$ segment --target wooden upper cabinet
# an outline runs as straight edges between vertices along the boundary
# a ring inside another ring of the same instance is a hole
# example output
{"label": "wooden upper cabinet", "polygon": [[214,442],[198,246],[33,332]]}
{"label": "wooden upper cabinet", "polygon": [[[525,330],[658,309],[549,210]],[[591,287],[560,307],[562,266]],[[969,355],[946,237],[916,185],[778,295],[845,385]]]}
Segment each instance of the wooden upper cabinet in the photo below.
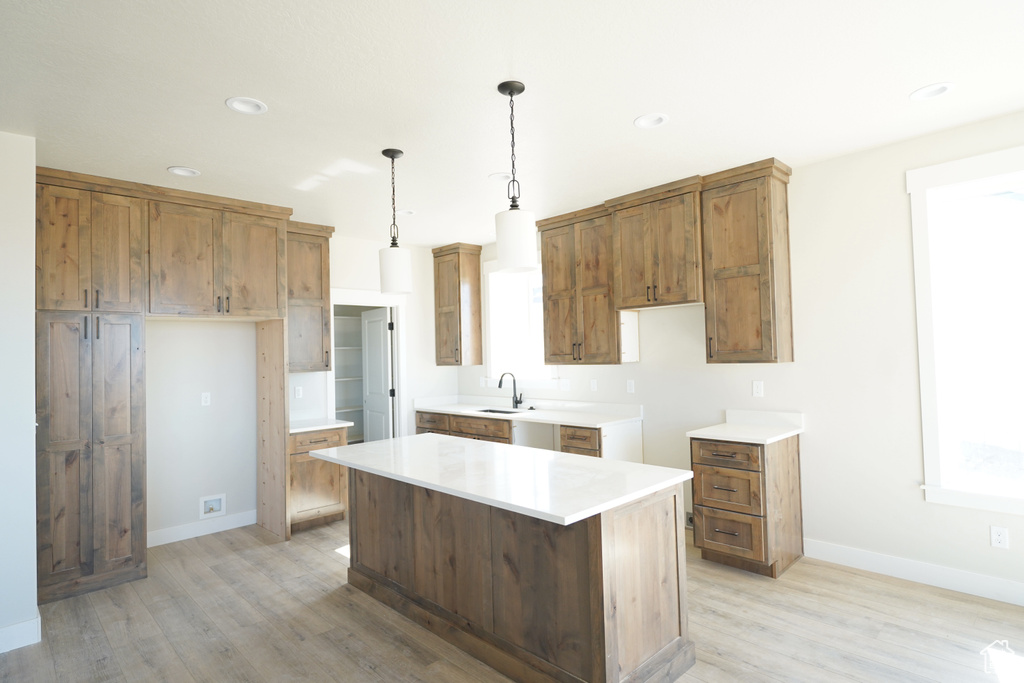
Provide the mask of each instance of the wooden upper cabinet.
{"label": "wooden upper cabinet", "polygon": [[37,188],[37,256],[36,267],[37,289],[37,309],[124,312],[142,312],[144,300],[143,259],[144,218],[143,199],[40,184]]}
{"label": "wooden upper cabinet", "polygon": [[541,233],[545,362],[549,364],[616,364],[621,362],[620,345],[620,317],[613,302],[613,247],[611,219],[605,207],[597,207],[538,222]]}
{"label": "wooden upper cabinet", "polygon": [[637,308],[692,303],[699,303],[702,299],[699,199],[700,177],[693,177],[608,201],[604,205],[613,210],[614,244],[615,301],[617,308]]}
{"label": "wooden upper cabinet", "polygon": [[285,221],[273,218],[226,212],[223,217],[222,237],[223,241],[223,256],[224,310],[226,315],[254,317],[283,317],[286,304],[286,234]]}
{"label": "wooden upper cabinet", "polygon": [[708,362],[776,362],[793,360],[787,200],[787,185],[791,170],[778,160],[771,159],[706,177],[702,194],[702,224],[704,255],[704,279]]}
{"label": "wooden upper cabinet", "polygon": [[334,228],[290,221],[288,225],[287,244],[288,347],[290,372],[327,371],[331,369],[331,351],[330,320],[331,316],[329,238]]}
{"label": "wooden upper cabinet", "polygon": [[482,339],[480,246],[459,243],[433,249],[434,262],[435,316],[435,349],[437,365],[482,365]]}
{"label": "wooden upper cabinet", "polygon": [[150,255],[150,313],[161,314],[211,316],[282,317],[286,303],[285,284],[285,228],[283,220],[173,203],[151,201],[149,215]]}

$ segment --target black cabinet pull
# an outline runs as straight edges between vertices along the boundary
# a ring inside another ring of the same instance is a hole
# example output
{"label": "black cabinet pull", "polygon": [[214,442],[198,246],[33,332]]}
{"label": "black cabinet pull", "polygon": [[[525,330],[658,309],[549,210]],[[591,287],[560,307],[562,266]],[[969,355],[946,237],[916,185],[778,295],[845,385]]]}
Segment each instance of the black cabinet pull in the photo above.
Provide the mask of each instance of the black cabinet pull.
{"label": "black cabinet pull", "polygon": [[736,537],[738,537],[740,533],[736,532],[732,532],[718,529],[719,528],[714,528],[714,532],[729,535]]}
{"label": "black cabinet pull", "polygon": [[84,294],[84,308],[87,309],[89,308],[88,299],[88,292],[87,288],[83,290]]}
{"label": "black cabinet pull", "polygon": [[221,298],[219,295],[217,298],[216,309],[219,314],[221,311]]}
{"label": "black cabinet pull", "polygon": [[98,310],[100,308],[99,301],[99,290],[97,289],[95,290],[94,305],[94,309]]}
{"label": "black cabinet pull", "polygon": [[329,369],[330,365],[330,356],[329,358],[330,351],[328,350],[329,351],[325,351],[325,364]]}
{"label": "black cabinet pull", "polygon": [[651,302],[651,287],[647,286],[646,290],[647,296],[646,295],[647,301],[647,302]]}
{"label": "black cabinet pull", "polygon": [[734,453],[713,452],[710,454],[714,457],[736,458],[738,456]]}
{"label": "black cabinet pull", "polygon": [[729,488],[716,485],[713,485],[712,489],[733,492],[737,492],[737,489],[733,488]]}
{"label": "black cabinet pull", "polygon": [[708,357],[709,359],[713,358],[712,345],[712,337],[708,337]]}
{"label": "black cabinet pull", "polygon": [[657,301],[657,288],[656,284],[653,288],[654,300],[656,303]]}
{"label": "black cabinet pull", "polygon": [[98,315],[96,318],[95,327],[95,337],[98,341],[100,338],[100,323]]}
{"label": "black cabinet pull", "polygon": [[85,316],[84,323],[84,339],[87,340],[89,339],[89,331],[88,333],[89,325],[89,316]]}
{"label": "black cabinet pull", "polygon": [[225,297],[225,311],[226,313],[230,313],[230,296]]}
{"label": "black cabinet pull", "polygon": [[456,346],[454,350],[455,352],[455,362],[458,363],[460,362],[460,355],[459,348]]}

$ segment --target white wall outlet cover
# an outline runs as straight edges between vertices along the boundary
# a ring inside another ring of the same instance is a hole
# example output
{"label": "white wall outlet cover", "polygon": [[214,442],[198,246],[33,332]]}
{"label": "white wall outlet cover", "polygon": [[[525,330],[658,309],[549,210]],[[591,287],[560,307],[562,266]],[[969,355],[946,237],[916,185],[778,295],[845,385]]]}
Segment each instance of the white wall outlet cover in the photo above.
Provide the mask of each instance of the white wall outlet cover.
{"label": "white wall outlet cover", "polygon": [[225,515],[226,511],[226,494],[217,494],[200,498],[200,519],[204,519],[219,516]]}
{"label": "white wall outlet cover", "polygon": [[201,395],[201,406],[211,406],[211,396],[210,392],[203,392]]}
{"label": "white wall outlet cover", "polygon": [[626,382],[626,392],[630,394],[635,393],[635,381],[629,378]]}
{"label": "white wall outlet cover", "polygon": [[990,528],[991,543],[992,547],[1007,549],[1009,548],[1009,532],[1008,528],[992,526]]}
{"label": "white wall outlet cover", "polygon": [[303,398],[303,387],[301,386],[296,386],[294,390],[294,397],[295,399],[299,399]]}
{"label": "white wall outlet cover", "polygon": [[480,377],[479,380],[479,386],[482,387],[486,387],[486,378],[484,377]]}
{"label": "white wall outlet cover", "polygon": [[752,396],[757,397],[764,397],[764,382],[760,380],[753,380],[752,383]]}
{"label": "white wall outlet cover", "polygon": [[559,389],[562,391],[571,391],[571,383],[569,379],[564,378],[559,380]]}
{"label": "white wall outlet cover", "polygon": [[591,379],[590,382],[590,389],[593,393],[594,392],[598,391],[598,381],[595,379]]}

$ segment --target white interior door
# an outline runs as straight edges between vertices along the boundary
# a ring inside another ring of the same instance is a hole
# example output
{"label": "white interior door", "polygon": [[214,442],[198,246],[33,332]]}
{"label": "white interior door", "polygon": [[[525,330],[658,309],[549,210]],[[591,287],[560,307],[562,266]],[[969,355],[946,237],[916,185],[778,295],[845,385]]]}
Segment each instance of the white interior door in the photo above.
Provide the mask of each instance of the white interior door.
{"label": "white interior door", "polygon": [[388,327],[389,312],[386,307],[362,312],[363,383],[364,441],[388,439],[393,436],[393,399],[389,393],[392,388],[391,365],[391,337]]}

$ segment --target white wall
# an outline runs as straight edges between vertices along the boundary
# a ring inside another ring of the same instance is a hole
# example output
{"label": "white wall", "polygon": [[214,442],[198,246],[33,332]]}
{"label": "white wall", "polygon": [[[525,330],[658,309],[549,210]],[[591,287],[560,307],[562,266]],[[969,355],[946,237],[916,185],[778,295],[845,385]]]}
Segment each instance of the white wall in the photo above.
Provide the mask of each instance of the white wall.
{"label": "white wall", "polygon": [[[254,322],[169,320],[152,317],[146,319],[147,473],[147,506],[149,545],[156,545],[256,522],[257,443],[256,390],[256,338]],[[199,498],[226,493],[225,515],[199,520]],[[210,406],[201,406],[201,394],[210,392]]]}
{"label": "white wall", "polygon": [[35,240],[35,138],[0,132],[0,288],[5,294],[3,323],[0,327],[0,357],[3,361],[0,401],[0,433],[4,434],[3,474],[0,478],[0,536],[3,540],[3,559],[0,563],[0,653],[40,641],[40,623],[36,600],[35,473],[35,384],[34,380]]}
{"label": "white wall", "polygon": [[[923,477],[909,199],[904,186],[906,170],[1024,144],[1024,117],[1022,113],[794,169],[789,192],[794,319],[795,363],[712,365],[705,364],[703,306],[651,310],[640,313],[641,363],[619,366],[561,367],[559,376],[570,379],[570,391],[523,389],[525,397],[643,403],[645,459],[652,464],[690,467],[685,431],[722,421],[724,408],[804,411],[808,430],[801,438],[804,520],[807,554],[1024,604],[1024,518],[926,503],[919,487]],[[507,391],[479,388],[482,367],[461,369],[460,394],[507,395]],[[1007,527],[1014,540],[1009,551],[989,546],[989,524]],[[751,380],[765,381],[765,398],[751,397]],[[625,393],[625,379],[635,379],[636,394]],[[599,391],[590,392],[590,379],[597,379]]]}

